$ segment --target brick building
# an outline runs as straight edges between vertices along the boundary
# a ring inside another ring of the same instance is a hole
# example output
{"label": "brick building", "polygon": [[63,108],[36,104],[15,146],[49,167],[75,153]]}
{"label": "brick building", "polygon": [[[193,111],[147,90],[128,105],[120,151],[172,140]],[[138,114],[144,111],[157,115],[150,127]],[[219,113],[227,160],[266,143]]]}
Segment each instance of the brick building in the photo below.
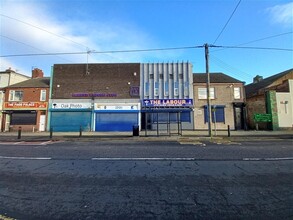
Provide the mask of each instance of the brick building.
{"label": "brick building", "polygon": [[50,79],[47,77],[43,77],[43,72],[39,69],[34,69],[32,72],[32,78],[28,80],[5,87],[3,90],[5,94],[5,100],[6,100],[3,104],[3,110],[4,116],[2,120],[2,131],[17,131],[20,126],[23,131],[46,131],[46,124],[48,103],[49,91]]}
{"label": "brick building", "polygon": [[[132,131],[133,126],[139,126],[140,129],[146,129],[146,124],[150,125],[149,129],[157,128],[158,122],[162,123],[162,119],[165,124],[169,115],[173,119],[180,113],[180,118],[184,120],[184,125],[193,128],[192,115],[192,98],[193,94],[192,89],[192,65],[188,63],[150,63],[146,64],[138,63],[118,63],[116,64],[62,64],[54,65],[52,76],[52,91],[50,104],[49,127],[55,131],[77,131],[81,129],[84,131]],[[164,129],[168,128],[164,125]]]}
{"label": "brick building", "polygon": [[[237,130],[246,128],[246,112],[244,103],[245,99],[244,87],[244,83],[223,73],[210,73],[210,102],[212,113],[212,129],[217,130],[226,130],[228,125],[233,129]],[[208,119],[209,119],[207,111],[207,73],[194,73],[193,76],[194,106],[194,128],[198,130],[204,130],[208,129]]]}
{"label": "brick building", "polygon": [[3,118],[3,112],[2,114],[3,108],[3,106],[4,100],[5,102],[3,88],[14,84],[17,83],[30,79],[30,77],[22,74],[18,73],[10,68],[8,69],[0,72],[0,125],[1,131],[3,131],[6,125],[4,124],[2,124]]}
{"label": "brick building", "polygon": [[81,129],[84,131],[131,131],[134,125],[139,124],[140,110],[139,88],[140,84],[140,64],[136,63],[124,63],[120,64],[60,64],[54,65],[52,76],[52,89],[50,105],[49,123],[48,128],[58,131],[78,131]]}
{"label": "brick building", "polygon": [[276,130],[280,128],[288,128],[292,129],[293,125],[292,118],[293,118],[291,110],[292,108],[292,100],[290,97],[290,93],[292,94],[293,68],[274,75],[264,79],[260,76],[256,76],[251,84],[245,86],[247,107],[248,125],[250,129],[256,129],[256,123],[254,118],[255,114],[272,114],[272,123],[262,122],[258,122],[258,129],[267,129]]}

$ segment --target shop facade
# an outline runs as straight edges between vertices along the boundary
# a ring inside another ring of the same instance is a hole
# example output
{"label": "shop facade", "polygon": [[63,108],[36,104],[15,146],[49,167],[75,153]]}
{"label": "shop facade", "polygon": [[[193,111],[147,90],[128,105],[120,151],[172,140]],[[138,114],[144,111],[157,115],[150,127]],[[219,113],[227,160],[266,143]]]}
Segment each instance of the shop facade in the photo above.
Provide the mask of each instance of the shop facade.
{"label": "shop facade", "polygon": [[132,131],[134,125],[139,125],[140,109],[139,89],[140,75],[139,63],[131,63],[129,64],[62,64],[54,65],[52,77],[49,124],[48,126],[55,131],[78,131],[81,129],[84,131],[97,131],[101,132],[114,131]]}
{"label": "shop facade", "polygon": [[142,105],[141,116],[141,125],[142,130],[157,130],[158,134],[162,132],[169,135],[173,132],[178,133],[183,129],[193,129],[193,116],[192,112],[193,106],[193,83],[192,64],[183,62],[181,63],[149,63],[141,64],[141,101]]}
{"label": "shop facade", "polygon": [[39,132],[46,131],[48,108],[49,92],[50,78],[46,77],[43,77],[43,72],[38,69],[34,69],[32,78],[28,80],[18,83],[12,85],[4,88],[5,96],[5,101],[3,105],[3,111],[2,124],[1,131],[16,131],[21,128],[22,131],[35,132]]}

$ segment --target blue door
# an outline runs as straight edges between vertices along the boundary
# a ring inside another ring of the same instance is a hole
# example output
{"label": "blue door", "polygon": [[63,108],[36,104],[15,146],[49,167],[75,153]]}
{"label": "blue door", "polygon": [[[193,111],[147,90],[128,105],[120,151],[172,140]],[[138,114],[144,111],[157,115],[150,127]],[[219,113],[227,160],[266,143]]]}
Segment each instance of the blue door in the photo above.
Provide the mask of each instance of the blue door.
{"label": "blue door", "polygon": [[91,112],[52,112],[51,117],[51,122],[50,126],[52,127],[53,131],[62,131],[66,132],[75,131],[79,131],[81,126],[83,131],[90,131],[91,127]]}
{"label": "blue door", "polygon": [[120,113],[104,113],[106,112],[100,113],[101,112],[97,113],[96,114],[95,127],[95,131],[132,131],[133,127],[133,126],[138,124],[138,113],[131,113],[127,112],[123,113],[119,112]]}

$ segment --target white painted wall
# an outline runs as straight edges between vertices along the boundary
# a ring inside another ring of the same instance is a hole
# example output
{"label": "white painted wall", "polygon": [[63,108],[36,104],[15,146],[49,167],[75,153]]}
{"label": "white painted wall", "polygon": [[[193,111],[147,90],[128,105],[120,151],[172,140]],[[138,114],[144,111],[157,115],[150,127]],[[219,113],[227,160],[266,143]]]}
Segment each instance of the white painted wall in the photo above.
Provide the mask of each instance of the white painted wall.
{"label": "white painted wall", "polygon": [[289,80],[289,93],[279,92],[276,93],[276,99],[277,103],[278,115],[279,127],[282,128],[293,128],[293,80]]}

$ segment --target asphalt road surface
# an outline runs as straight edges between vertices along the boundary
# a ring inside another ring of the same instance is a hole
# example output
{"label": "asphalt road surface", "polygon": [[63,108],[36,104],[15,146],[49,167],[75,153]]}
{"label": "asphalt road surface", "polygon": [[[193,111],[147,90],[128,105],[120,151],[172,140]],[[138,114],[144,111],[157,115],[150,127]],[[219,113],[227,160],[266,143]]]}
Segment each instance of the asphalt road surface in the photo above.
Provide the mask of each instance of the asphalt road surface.
{"label": "asphalt road surface", "polygon": [[20,143],[0,143],[0,216],[8,216],[15,219],[147,219],[293,219],[293,151],[292,140],[227,143],[194,142],[186,141],[181,143],[175,142],[106,141],[102,142],[50,142]]}

